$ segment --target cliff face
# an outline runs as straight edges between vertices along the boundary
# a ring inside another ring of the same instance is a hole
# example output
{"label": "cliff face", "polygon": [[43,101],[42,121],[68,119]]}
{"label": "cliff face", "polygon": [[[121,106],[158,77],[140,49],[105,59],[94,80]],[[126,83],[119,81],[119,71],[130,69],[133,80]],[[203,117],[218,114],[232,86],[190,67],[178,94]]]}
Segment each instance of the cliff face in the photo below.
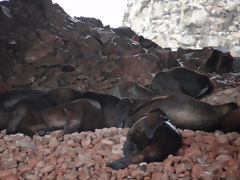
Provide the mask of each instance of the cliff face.
{"label": "cliff face", "polygon": [[240,26],[240,2],[233,0],[228,1],[220,0],[216,1],[212,0],[208,1],[209,0],[183,0],[177,1],[173,0],[163,1],[155,0],[151,1],[147,0],[128,0],[124,18],[124,24],[130,27],[139,34],[151,39],[163,47],[169,47],[175,49],[179,47],[194,48],[201,48],[207,46],[219,46],[229,50],[233,56],[240,57],[240,34],[239,30]]}
{"label": "cliff face", "polygon": [[[151,78],[150,72],[156,72],[158,69],[155,64],[157,58],[145,53],[144,49],[137,43],[130,38],[137,36],[130,28],[123,28],[113,29],[108,26],[103,27],[102,22],[94,18],[77,17],[73,18],[66,14],[60,6],[48,0],[36,1],[17,1],[13,0],[0,2],[0,87],[10,90],[11,89],[22,87],[41,89],[52,88],[60,86],[66,86],[79,89],[98,89],[106,86],[110,86],[113,81],[124,80],[137,79],[140,81],[145,81],[140,76],[144,77],[147,76]],[[132,69],[130,64],[127,69],[124,67],[130,61],[134,64],[140,62],[139,68]],[[144,59],[150,59],[148,62]],[[118,60],[121,59],[121,64]],[[148,69],[144,66],[147,65]]]}

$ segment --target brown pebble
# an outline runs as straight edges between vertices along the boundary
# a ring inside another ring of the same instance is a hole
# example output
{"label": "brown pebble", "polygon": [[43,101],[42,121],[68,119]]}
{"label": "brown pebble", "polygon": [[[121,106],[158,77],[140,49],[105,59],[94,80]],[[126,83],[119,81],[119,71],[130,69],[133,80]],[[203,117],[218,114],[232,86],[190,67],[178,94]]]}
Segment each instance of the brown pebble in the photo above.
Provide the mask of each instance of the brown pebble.
{"label": "brown pebble", "polygon": [[222,143],[223,143],[227,144],[229,141],[227,136],[225,135],[220,135],[216,136],[216,138],[217,142]]}
{"label": "brown pebble", "polygon": [[57,138],[62,137],[64,134],[64,130],[55,130],[57,131],[53,131],[50,135]]}
{"label": "brown pebble", "polygon": [[230,155],[226,154],[222,154],[218,156],[215,158],[217,161],[228,161],[232,159],[232,157]]}
{"label": "brown pebble", "polygon": [[186,129],[181,132],[181,133],[183,137],[194,137],[195,136],[195,132],[191,130]]}
{"label": "brown pebble", "polygon": [[14,174],[11,174],[7,175],[1,178],[1,180],[20,180],[20,177],[18,175]]}

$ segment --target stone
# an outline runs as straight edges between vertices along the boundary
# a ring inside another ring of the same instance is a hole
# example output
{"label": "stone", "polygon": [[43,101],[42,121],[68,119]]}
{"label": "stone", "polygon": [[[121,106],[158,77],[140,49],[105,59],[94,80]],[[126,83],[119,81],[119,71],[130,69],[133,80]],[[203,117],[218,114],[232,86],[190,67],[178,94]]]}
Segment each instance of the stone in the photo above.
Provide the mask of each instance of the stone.
{"label": "stone", "polygon": [[215,158],[217,161],[228,161],[232,159],[232,157],[230,155],[226,154],[222,154],[218,156]]}
{"label": "stone", "polygon": [[1,178],[1,180],[20,180],[19,176],[14,174],[10,174],[8,175],[7,175]]}

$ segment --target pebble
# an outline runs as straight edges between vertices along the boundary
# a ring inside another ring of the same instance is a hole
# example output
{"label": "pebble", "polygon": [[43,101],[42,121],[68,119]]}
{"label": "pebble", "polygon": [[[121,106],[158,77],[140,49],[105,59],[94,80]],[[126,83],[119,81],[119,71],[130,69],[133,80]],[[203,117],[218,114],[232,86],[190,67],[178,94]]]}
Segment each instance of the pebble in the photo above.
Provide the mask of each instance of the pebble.
{"label": "pebble", "polygon": [[[99,129],[94,132],[86,132],[63,135],[61,131],[54,132],[47,136],[41,137],[35,136],[31,139],[25,136],[0,134],[0,139],[1,145],[4,149],[0,156],[2,163],[0,167],[0,178],[8,175],[14,173],[23,179],[36,180],[47,178],[60,180],[65,179],[76,179],[80,177],[84,179],[92,179],[96,178],[111,179],[141,179],[145,180],[154,179],[168,180],[173,179],[187,180],[199,177],[203,179],[210,179],[216,176],[230,178],[239,176],[236,172],[233,177],[228,173],[237,171],[240,167],[240,135],[234,132],[225,134],[219,133],[210,133],[198,131],[184,130],[180,130],[183,136],[183,146],[178,152],[176,156],[170,155],[162,162],[143,163],[144,169],[139,165],[133,164],[123,169],[116,171],[106,167],[107,163],[123,157],[123,145],[126,140],[126,134],[129,129],[106,128]],[[11,168],[11,170],[2,170],[5,168]],[[210,173],[217,173],[214,176]],[[220,169],[225,169],[225,173]]]}

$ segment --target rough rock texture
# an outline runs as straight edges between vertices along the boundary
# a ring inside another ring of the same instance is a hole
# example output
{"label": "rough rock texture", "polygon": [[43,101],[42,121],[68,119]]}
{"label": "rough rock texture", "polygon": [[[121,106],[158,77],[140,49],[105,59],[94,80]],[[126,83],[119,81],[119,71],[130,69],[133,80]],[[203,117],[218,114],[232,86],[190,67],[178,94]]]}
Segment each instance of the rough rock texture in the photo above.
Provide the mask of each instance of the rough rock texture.
{"label": "rough rock texture", "polygon": [[[13,89],[19,87],[29,87],[37,89],[47,89],[59,86],[66,86],[81,89],[100,89],[120,80],[129,80],[133,79],[144,84],[150,84],[151,78],[151,73],[155,73],[160,69],[156,63],[159,59],[157,52],[147,52],[137,43],[129,37],[137,36],[130,28],[120,29],[113,29],[109,27],[103,27],[101,21],[93,18],[77,17],[73,18],[66,14],[62,8],[48,0],[42,1],[3,1],[0,5],[0,21],[1,25],[0,32],[0,91]],[[126,67],[126,64],[131,64],[131,66]]]}
{"label": "rough rock texture", "polygon": [[116,171],[106,167],[106,164],[123,156],[122,148],[125,140],[128,129],[107,128],[90,132],[75,133],[63,136],[62,131],[56,131],[49,135],[42,137],[34,136],[33,139],[21,134],[11,135],[5,135],[3,131],[0,135],[0,178],[7,179],[8,176],[15,176],[15,179],[24,179],[28,180],[37,179],[55,179],[59,180],[66,179],[137,179],[183,179],[217,179],[221,178],[226,179],[240,179],[240,134],[235,132],[226,134],[220,132],[208,133],[200,131],[180,130],[183,136],[183,141],[184,145],[178,152],[176,156],[171,155],[162,162],[144,163],[136,165],[131,165],[124,169]]}
{"label": "rough rock texture", "polygon": [[152,1],[146,0],[128,0],[123,22],[123,24],[130,27],[139,34],[151,39],[163,47],[170,47],[176,50],[178,47],[195,48],[201,48],[207,46],[219,46],[229,50],[233,56],[240,57],[240,34],[239,30],[240,14],[240,5],[239,1],[233,0],[228,1],[222,0],[217,1],[211,0],[204,0],[200,1],[196,0],[183,0],[177,1],[173,0],[167,1],[160,1],[156,0]]}

